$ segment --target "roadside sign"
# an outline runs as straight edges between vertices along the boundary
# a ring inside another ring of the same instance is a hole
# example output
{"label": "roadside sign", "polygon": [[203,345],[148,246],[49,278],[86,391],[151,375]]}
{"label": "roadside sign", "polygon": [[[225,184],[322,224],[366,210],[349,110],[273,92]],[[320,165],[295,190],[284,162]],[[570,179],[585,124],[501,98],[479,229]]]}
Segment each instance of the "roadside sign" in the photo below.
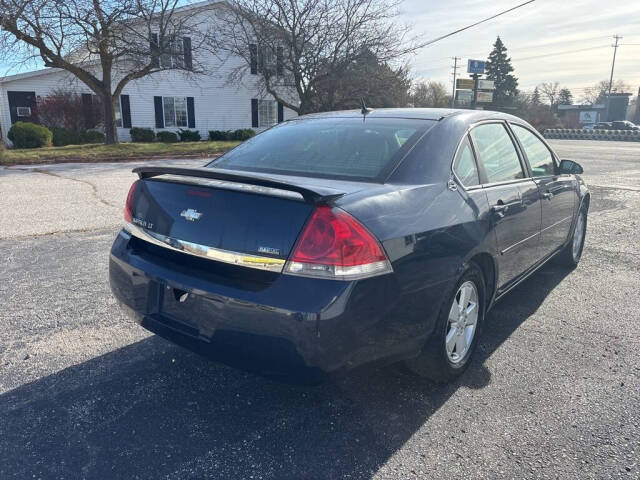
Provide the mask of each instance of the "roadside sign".
{"label": "roadside sign", "polygon": [[484,74],[485,66],[485,61],[481,60],[475,60],[469,59],[468,61],[468,65],[467,72],[473,74]]}
{"label": "roadside sign", "polygon": [[491,103],[493,100],[493,92],[479,91],[477,93],[477,102],[480,103]]}
{"label": "roadside sign", "polygon": [[456,102],[460,105],[470,105],[473,99],[473,91],[471,90],[457,90],[456,93]]}
{"label": "roadside sign", "polygon": [[479,79],[478,82],[478,89],[481,90],[493,90],[495,89],[495,85],[493,80]]}
{"label": "roadside sign", "polygon": [[597,119],[597,113],[594,111],[582,111],[580,112],[579,113],[579,123],[581,124],[585,124],[596,123]]}
{"label": "roadside sign", "polygon": [[457,89],[466,90],[472,90],[474,87],[474,80],[470,78],[458,78],[456,81],[456,87]]}

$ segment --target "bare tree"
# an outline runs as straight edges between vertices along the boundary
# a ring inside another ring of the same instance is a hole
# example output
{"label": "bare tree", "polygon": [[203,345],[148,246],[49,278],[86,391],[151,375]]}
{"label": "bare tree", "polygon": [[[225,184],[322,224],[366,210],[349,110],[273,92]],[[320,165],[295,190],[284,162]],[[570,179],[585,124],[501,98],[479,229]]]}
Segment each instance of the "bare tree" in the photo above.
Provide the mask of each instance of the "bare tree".
{"label": "bare tree", "polygon": [[229,80],[234,81],[249,71],[257,75],[261,89],[292,110],[300,114],[308,113],[318,107],[317,92],[347,75],[351,66],[364,51],[370,52],[381,63],[398,62],[401,57],[415,48],[407,37],[408,29],[395,22],[398,0],[237,0],[230,3],[226,11],[226,20],[217,27],[212,45],[221,58],[242,58],[242,65],[231,71]]}
{"label": "bare tree", "polygon": [[[581,98],[585,103],[592,104],[604,103],[608,94],[609,84],[609,80],[602,80],[590,87],[588,87],[584,90]],[[629,92],[631,87],[622,80],[617,80],[613,82],[611,91],[614,93]]]}
{"label": "bare tree", "polygon": [[416,83],[413,88],[411,98],[415,107],[447,107],[450,103],[451,98],[448,94],[448,89],[442,82],[428,81],[422,81]]}
{"label": "bare tree", "polygon": [[163,70],[175,69],[193,73],[201,68],[193,54],[203,42],[195,17],[196,11],[176,9],[177,0],[0,0],[0,55],[41,60],[45,66],[66,70],[91,89],[99,98],[104,110],[104,128],[107,145],[118,142],[115,118],[115,103],[124,88],[129,82]]}
{"label": "bare tree", "polygon": [[557,104],[560,88],[559,82],[544,82],[537,87],[540,91],[542,95],[546,96],[549,103],[552,107]]}

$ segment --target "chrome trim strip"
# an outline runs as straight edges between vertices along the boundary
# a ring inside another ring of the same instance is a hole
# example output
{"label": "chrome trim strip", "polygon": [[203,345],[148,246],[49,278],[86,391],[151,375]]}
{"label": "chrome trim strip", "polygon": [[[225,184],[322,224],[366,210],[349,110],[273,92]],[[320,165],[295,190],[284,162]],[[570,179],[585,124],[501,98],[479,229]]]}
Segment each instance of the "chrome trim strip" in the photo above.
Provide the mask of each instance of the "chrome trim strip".
{"label": "chrome trim strip", "polygon": [[532,239],[537,236],[541,234],[540,230],[532,235],[529,236],[523,239],[512,245],[501,251],[501,254],[504,254],[527,241]]}
{"label": "chrome trim strip", "polygon": [[136,237],[162,247],[210,260],[278,273],[282,272],[286,260],[268,257],[247,254],[215,248],[195,243],[173,238],[146,230],[130,223],[126,223],[124,227],[127,232]]}
{"label": "chrome trim strip", "polygon": [[572,220],[573,219],[573,215],[569,216],[568,216],[558,221],[553,224],[548,226],[541,230],[541,232],[543,232],[560,224],[568,220]]}

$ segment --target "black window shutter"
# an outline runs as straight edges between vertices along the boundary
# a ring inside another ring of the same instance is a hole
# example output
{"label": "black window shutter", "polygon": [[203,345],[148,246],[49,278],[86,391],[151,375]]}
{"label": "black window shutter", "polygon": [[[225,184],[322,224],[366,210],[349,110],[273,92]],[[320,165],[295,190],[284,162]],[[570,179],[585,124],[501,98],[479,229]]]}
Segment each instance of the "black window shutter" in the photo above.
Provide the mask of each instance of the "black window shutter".
{"label": "black window shutter", "polygon": [[184,68],[188,70],[193,70],[192,49],[191,37],[183,37],[184,63]]}
{"label": "black window shutter", "polygon": [[258,54],[257,45],[255,44],[251,44],[249,45],[250,57],[250,73],[253,74],[257,74],[257,63],[258,59],[257,58]]}
{"label": "black window shutter", "polygon": [[280,123],[284,121],[284,107],[282,103],[280,102],[278,102],[277,109],[277,122]]}
{"label": "black window shutter", "polygon": [[164,128],[163,100],[163,97],[159,96],[154,96],[155,120],[156,128]]}
{"label": "black window shutter", "polygon": [[92,106],[93,100],[91,94],[82,94],[81,98],[82,98],[83,117],[84,119],[85,128],[88,129],[95,127],[94,121],[92,113]]}
{"label": "black window shutter", "polygon": [[131,128],[132,124],[131,121],[131,117],[130,104],[129,95],[121,95],[120,98],[121,106],[121,110],[122,124],[123,128]]}
{"label": "black window shutter", "polygon": [[151,61],[151,65],[155,68],[159,68],[159,54],[158,33],[151,33],[150,43]]}
{"label": "black window shutter", "polygon": [[284,72],[284,67],[283,62],[284,58],[284,52],[283,48],[284,47],[278,46],[276,50],[276,75],[279,76],[283,76]]}
{"label": "black window shutter", "polygon": [[194,101],[194,97],[187,97],[187,108],[188,124],[188,128],[195,128],[195,120]]}
{"label": "black window shutter", "polygon": [[259,125],[258,112],[258,99],[251,99],[252,120],[252,127],[256,129]]}

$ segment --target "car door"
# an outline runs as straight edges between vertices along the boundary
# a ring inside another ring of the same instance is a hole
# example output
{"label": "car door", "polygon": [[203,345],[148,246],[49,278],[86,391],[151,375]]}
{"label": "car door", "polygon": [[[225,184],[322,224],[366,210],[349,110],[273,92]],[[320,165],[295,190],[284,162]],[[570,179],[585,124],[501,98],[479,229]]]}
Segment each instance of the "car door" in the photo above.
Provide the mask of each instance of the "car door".
{"label": "car door", "polygon": [[511,123],[511,127],[528,163],[532,177],[536,184],[540,194],[542,206],[542,223],[540,243],[542,257],[546,256],[552,253],[564,244],[568,237],[578,200],[577,189],[577,181],[575,176],[567,174],[558,174],[558,167],[554,155],[544,142],[530,129],[522,125]]}
{"label": "car door", "polygon": [[500,289],[516,279],[540,259],[539,239],[541,224],[541,208],[538,190],[534,181],[529,178],[509,131],[503,122],[481,123],[472,128],[470,132],[477,158],[482,183],[489,202],[497,245],[498,273],[498,288]]}

